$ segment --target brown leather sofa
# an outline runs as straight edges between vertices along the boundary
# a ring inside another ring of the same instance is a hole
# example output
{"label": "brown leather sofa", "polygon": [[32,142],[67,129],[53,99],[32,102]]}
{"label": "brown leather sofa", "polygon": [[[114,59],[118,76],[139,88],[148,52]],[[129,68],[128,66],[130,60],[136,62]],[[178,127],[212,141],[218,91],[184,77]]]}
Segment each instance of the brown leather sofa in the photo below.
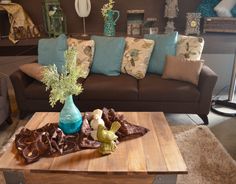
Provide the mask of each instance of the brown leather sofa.
{"label": "brown leather sofa", "polygon": [[7,84],[7,78],[4,74],[3,76],[0,72],[0,125],[5,122],[6,122],[10,124],[12,122],[11,118],[10,114],[11,115],[10,105],[9,100]]}
{"label": "brown leather sofa", "polygon": [[[145,78],[141,80],[138,80],[131,76],[125,74],[115,77],[94,74],[90,74],[83,82],[84,91],[79,96],[74,97],[74,101],[81,111],[91,111],[96,108],[103,108],[101,107],[113,108],[117,111],[160,111],[168,113],[182,113],[197,114],[201,117],[205,124],[208,124],[208,120],[207,116],[210,108],[212,93],[213,89],[217,80],[217,76],[209,67],[204,66],[201,72],[198,86],[195,86],[189,83],[173,80],[164,80],[160,76],[152,74],[147,74]],[[48,102],[48,97],[49,93],[45,91],[45,86],[41,83],[29,77],[19,70],[13,73],[10,77],[14,88],[18,105],[20,112],[20,117],[23,118],[28,113],[40,111],[58,111],[62,108],[62,104],[57,104],[55,108],[51,108]]]}

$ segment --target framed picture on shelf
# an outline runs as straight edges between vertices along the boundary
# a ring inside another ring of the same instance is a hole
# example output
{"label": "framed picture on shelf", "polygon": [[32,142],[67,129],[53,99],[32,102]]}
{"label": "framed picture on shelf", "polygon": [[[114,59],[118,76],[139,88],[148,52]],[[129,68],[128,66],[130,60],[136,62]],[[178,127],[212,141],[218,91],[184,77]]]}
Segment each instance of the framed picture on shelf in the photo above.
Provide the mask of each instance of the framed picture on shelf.
{"label": "framed picture on shelf", "polygon": [[49,36],[55,37],[63,33],[65,33],[67,32],[66,25],[66,19],[64,14],[60,6],[60,4],[59,0],[44,0],[43,3],[43,7],[44,23],[45,29]]}
{"label": "framed picture on shelf", "polygon": [[200,35],[200,25],[201,13],[187,13],[186,16],[186,27],[185,34],[188,35],[194,34],[196,35]]}
{"label": "framed picture on shelf", "polygon": [[143,34],[158,34],[158,29],[159,31],[157,23],[157,18],[148,18],[144,21],[143,28]]}
{"label": "framed picture on shelf", "polygon": [[127,13],[127,35],[134,36],[141,36],[142,34],[144,19],[144,10],[128,10]]}

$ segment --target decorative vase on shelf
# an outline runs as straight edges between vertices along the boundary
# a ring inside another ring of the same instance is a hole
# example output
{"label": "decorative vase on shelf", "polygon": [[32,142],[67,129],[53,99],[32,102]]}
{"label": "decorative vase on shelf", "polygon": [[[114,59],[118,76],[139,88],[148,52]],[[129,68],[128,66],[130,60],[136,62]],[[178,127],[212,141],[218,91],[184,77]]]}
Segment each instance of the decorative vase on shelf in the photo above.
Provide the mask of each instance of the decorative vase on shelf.
{"label": "decorative vase on shelf", "polygon": [[73,134],[79,132],[81,128],[82,124],[82,116],[79,110],[74,103],[72,95],[70,95],[66,98],[65,103],[60,113],[59,120],[59,126],[65,134]]}
{"label": "decorative vase on shelf", "polygon": [[116,33],[115,28],[116,22],[118,21],[120,14],[118,10],[108,10],[107,15],[105,19],[104,26],[104,35],[107,36],[115,36],[115,31]]}

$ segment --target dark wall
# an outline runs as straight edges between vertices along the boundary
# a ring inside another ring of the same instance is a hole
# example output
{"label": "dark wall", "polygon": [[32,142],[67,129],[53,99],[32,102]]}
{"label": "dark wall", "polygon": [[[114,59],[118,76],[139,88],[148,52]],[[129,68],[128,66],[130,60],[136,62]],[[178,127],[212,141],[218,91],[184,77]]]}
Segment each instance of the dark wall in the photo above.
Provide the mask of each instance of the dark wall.
{"label": "dark wall", "polygon": [[[116,0],[115,9],[119,10],[121,15],[116,28],[118,32],[126,32],[126,11],[129,9],[145,9],[145,18],[150,17],[158,17],[158,22],[159,30],[163,30],[165,26],[166,19],[164,17],[164,10],[165,0]],[[100,10],[104,3],[105,3],[109,0],[91,0],[92,9],[90,14],[88,18],[86,18],[86,27],[88,32],[93,33],[102,33],[103,29],[103,19],[101,15]],[[82,19],[78,17],[75,11],[74,4],[75,0],[61,0],[61,5],[66,15],[67,19],[67,25],[68,33],[75,33],[82,32]],[[33,20],[36,25],[43,25],[42,8],[42,0],[15,0],[14,2],[20,3]],[[183,31],[185,28],[185,18],[186,12],[195,12],[197,6],[201,0],[179,0],[179,8],[180,10],[178,18],[175,20],[177,29],[179,31]]]}

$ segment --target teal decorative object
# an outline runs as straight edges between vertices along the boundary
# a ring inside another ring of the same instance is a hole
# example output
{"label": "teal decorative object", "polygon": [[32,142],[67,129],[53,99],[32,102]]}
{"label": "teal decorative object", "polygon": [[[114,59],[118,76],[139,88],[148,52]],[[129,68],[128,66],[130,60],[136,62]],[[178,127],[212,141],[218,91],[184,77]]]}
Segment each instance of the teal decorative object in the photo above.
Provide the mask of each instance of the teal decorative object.
{"label": "teal decorative object", "polygon": [[200,4],[198,6],[196,12],[201,13],[201,16],[204,17],[217,17],[217,15],[215,11],[214,12],[214,7],[221,1],[219,0],[202,0]]}
{"label": "teal decorative object", "polygon": [[115,36],[115,31],[116,33],[115,28],[116,22],[118,21],[120,14],[118,10],[108,10],[107,15],[105,18],[104,27],[104,35],[107,36]]}
{"label": "teal decorative object", "polygon": [[65,64],[65,60],[64,53],[67,49],[67,39],[66,35],[62,34],[59,37],[55,38],[45,39],[47,38],[41,39],[39,40],[38,47],[38,63],[44,66],[47,66],[55,64],[57,68],[58,72],[62,73],[62,68]]}
{"label": "teal decorative object", "polygon": [[236,6],[233,6],[235,7],[231,10],[231,14],[232,12],[233,17],[236,17]]}
{"label": "teal decorative object", "polygon": [[65,134],[72,134],[77,132],[80,130],[82,123],[82,117],[79,111],[73,102],[72,95],[79,95],[83,91],[82,84],[77,82],[80,77],[85,78],[86,74],[83,69],[83,68],[77,65],[77,51],[73,48],[69,48],[65,53],[65,57],[66,61],[65,65],[62,69],[62,73],[58,73],[56,65],[45,66],[43,72],[43,77],[42,81],[46,86],[46,90],[50,90],[49,103],[53,108],[59,100],[61,103],[65,103],[63,108],[60,113],[59,122],[59,126]]}
{"label": "teal decorative object", "polygon": [[149,62],[148,72],[150,73],[154,73],[162,75],[163,73],[164,68],[165,64],[165,60],[167,55],[176,55],[176,47],[178,36],[178,32],[174,32],[172,33],[166,34],[162,34],[152,35],[146,34],[145,33],[144,38],[154,40],[155,42],[155,44],[150,61]]}
{"label": "teal decorative object", "polygon": [[117,37],[97,36],[92,36],[91,39],[95,41],[96,49],[95,47],[95,52],[91,69],[91,72],[94,73],[101,74],[109,76],[119,76],[120,74],[121,67],[121,63],[123,56],[125,45],[125,39],[122,37]]}
{"label": "teal decorative object", "polygon": [[104,126],[100,124],[98,125],[97,136],[99,142],[101,142],[101,144],[98,150],[103,155],[110,154],[115,151],[116,147],[117,147],[115,141],[117,140],[118,136],[116,135],[115,134],[121,126],[121,124],[117,121],[116,121],[112,123],[110,130],[106,130]]}
{"label": "teal decorative object", "polygon": [[82,118],[81,114],[79,110],[75,105],[73,100],[72,95],[70,95],[66,98],[65,103],[60,113],[59,122],[59,126],[65,134],[73,134],[78,132],[79,131],[80,131],[82,124]]}

